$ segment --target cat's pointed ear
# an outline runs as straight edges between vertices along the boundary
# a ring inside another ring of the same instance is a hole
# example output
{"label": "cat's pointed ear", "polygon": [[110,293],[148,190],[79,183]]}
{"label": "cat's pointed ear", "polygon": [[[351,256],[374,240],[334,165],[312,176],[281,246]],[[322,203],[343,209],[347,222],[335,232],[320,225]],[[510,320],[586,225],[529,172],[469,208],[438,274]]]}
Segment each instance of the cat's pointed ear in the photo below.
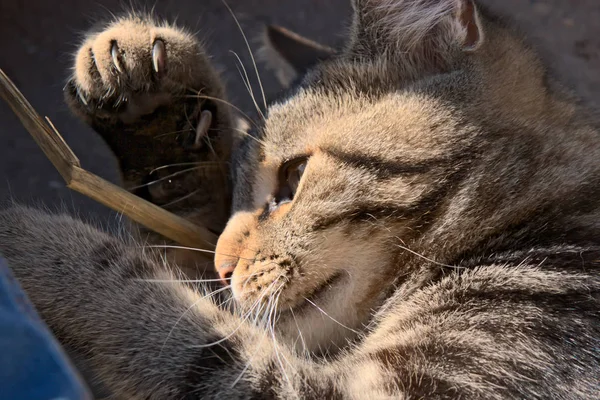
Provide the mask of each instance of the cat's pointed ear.
{"label": "cat's pointed ear", "polygon": [[438,64],[450,61],[459,52],[474,52],[484,43],[484,32],[480,15],[474,0],[353,0],[354,14],[352,36],[346,51],[347,55],[363,58],[374,57],[385,54],[398,59],[405,58],[407,62],[415,63],[414,68],[440,67]]}
{"label": "cat's pointed ear", "polygon": [[287,87],[295,80],[319,62],[331,57],[335,52],[334,50],[297,34],[280,26],[270,25],[266,27],[262,41],[262,46],[260,52],[261,59],[275,72],[277,78],[283,86]]}

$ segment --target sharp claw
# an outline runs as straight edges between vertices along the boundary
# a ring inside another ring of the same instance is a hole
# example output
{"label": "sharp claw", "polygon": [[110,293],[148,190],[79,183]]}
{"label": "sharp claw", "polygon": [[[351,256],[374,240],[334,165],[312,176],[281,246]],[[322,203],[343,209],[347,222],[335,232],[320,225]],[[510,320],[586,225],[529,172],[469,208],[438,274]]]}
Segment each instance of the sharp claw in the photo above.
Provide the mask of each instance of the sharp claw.
{"label": "sharp claw", "polygon": [[166,51],[164,41],[160,39],[156,39],[154,43],[152,51],[152,55],[153,67],[156,73],[160,73],[164,71],[166,63]]}
{"label": "sharp claw", "polygon": [[196,129],[196,135],[194,143],[194,148],[199,148],[201,145],[201,140],[208,134],[208,130],[212,122],[212,114],[209,110],[205,110],[201,112],[201,113],[199,122]]}
{"label": "sharp claw", "polygon": [[119,58],[119,50],[116,42],[113,42],[112,46],[111,47],[111,54],[114,66],[115,66],[119,73],[123,73],[123,69]]}
{"label": "sharp claw", "polygon": [[77,94],[81,101],[85,106],[88,106],[88,103],[83,94],[80,90],[81,89],[77,88]]}

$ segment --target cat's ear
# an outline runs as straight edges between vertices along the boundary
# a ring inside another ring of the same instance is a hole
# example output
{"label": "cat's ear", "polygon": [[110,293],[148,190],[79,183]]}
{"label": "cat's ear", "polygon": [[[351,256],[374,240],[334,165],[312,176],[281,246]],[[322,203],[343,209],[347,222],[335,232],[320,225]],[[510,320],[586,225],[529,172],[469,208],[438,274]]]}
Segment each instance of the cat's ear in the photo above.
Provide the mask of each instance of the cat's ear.
{"label": "cat's ear", "polygon": [[480,15],[474,0],[353,0],[354,14],[352,34],[346,51],[348,55],[361,58],[370,58],[382,55],[391,56],[397,59],[404,58],[408,61],[416,64],[414,68],[426,68],[449,61],[459,52],[475,52],[484,43],[484,32]]}
{"label": "cat's ear", "polygon": [[275,73],[277,78],[283,86],[287,87],[295,80],[316,64],[332,56],[335,52],[334,50],[297,34],[280,26],[270,25],[265,29],[260,52],[260,57]]}

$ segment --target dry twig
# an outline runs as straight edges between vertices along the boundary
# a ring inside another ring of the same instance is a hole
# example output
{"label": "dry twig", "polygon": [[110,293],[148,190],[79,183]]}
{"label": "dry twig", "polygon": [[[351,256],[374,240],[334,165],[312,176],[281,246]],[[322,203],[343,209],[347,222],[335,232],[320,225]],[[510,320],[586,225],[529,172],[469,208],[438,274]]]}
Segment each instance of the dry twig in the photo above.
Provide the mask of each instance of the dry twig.
{"label": "dry twig", "polygon": [[48,158],[57,169],[65,181],[68,187],[93,199],[118,212],[123,214],[132,220],[160,234],[185,246],[207,248],[214,248],[216,237],[211,232],[161,208],[89,172],[82,168],[78,159],[52,124],[48,118],[44,119],[40,116],[4,72],[0,68],[0,96],[7,102]]}

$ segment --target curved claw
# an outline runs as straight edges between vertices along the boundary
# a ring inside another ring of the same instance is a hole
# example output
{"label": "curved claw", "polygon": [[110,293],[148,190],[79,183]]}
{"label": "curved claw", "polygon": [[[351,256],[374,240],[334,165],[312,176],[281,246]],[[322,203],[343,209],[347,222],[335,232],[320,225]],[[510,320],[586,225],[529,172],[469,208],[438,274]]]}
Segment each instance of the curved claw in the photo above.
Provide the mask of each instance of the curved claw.
{"label": "curved claw", "polygon": [[202,147],[202,139],[207,136],[209,129],[211,125],[213,116],[211,112],[207,110],[201,111],[201,113],[199,122],[196,129],[196,134],[193,146],[196,149]]}
{"label": "curved claw", "polygon": [[111,54],[113,63],[118,72],[123,73],[123,70],[119,56],[119,51],[118,46],[116,41],[112,43],[111,48]]}
{"label": "curved claw", "polygon": [[164,41],[160,39],[156,39],[153,45],[152,54],[153,67],[155,72],[159,74],[163,72],[166,66],[166,50]]}
{"label": "curved claw", "polygon": [[76,90],[76,92],[81,102],[86,106],[88,106],[88,102],[82,92],[78,87]]}

